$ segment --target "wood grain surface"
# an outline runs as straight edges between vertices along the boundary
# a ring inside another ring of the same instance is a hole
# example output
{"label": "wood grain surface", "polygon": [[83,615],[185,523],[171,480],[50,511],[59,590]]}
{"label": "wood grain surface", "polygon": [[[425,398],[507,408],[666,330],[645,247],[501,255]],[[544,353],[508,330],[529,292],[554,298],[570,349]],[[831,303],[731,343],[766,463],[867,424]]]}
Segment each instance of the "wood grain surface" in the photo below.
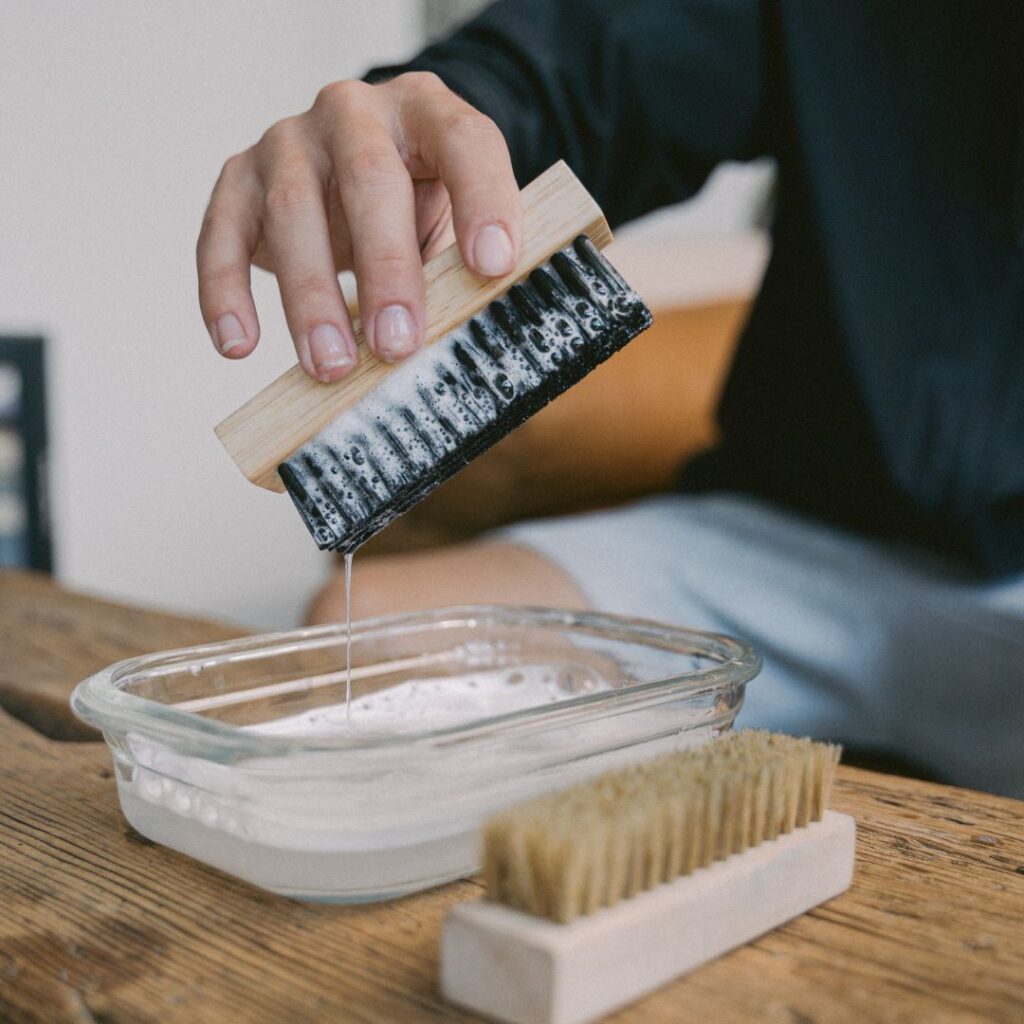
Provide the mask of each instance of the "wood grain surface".
{"label": "wood grain surface", "polygon": [[[440,1002],[436,992],[438,932],[446,909],[480,890],[472,880],[392,903],[358,908],[301,904],[274,897],[139,838],[120,817],[107,749],[97,742],[55,742],[8,713],[0,712],[0,1017],[3,1024],[304,1024],[308,1022],[416,1022],[472,1020]],[[858,859],[854,884],[846,894],[611,1017],[634,1024],[774,1022],[789,1024],[1016,1022],[1024,1021],[1024,803],[841,767],[834,806],[858,819]],[[38,579],[0,574],[0,698],[9,710],[34,706],[26,696],[38,688],[54,706],[73,683],[109,661],[148,650],[229,636],[227,628],[68,595]]]}
{"label": "wood grain surface", "polygon": [[0,706],[54,740],[98,739],[96,732],[73,717],[68,706],[69,693],[78,682],[115,661],[145,653],[242,636],[241,630],[213,622],[146,610],[62,590],[43,574],[0,572]]}

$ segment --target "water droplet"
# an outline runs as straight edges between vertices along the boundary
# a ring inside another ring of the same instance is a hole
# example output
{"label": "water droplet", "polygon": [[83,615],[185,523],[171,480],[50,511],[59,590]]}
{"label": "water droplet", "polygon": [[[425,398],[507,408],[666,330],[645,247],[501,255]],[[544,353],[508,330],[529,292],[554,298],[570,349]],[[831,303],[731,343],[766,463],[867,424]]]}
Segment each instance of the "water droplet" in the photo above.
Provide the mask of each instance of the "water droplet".
{"label": "water droplet", "polygon": [[515,395],[515,387],[505,374],[498,374],[494,380],[494,385],[506,399],[512,399]]}

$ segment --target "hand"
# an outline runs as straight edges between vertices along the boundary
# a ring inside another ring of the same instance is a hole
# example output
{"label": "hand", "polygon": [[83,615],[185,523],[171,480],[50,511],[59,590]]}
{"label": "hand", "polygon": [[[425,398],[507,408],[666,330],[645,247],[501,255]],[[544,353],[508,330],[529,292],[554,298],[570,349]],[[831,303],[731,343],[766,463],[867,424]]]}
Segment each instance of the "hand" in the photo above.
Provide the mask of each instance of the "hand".
{"label": "hand", "polygon": [[385,361],[399,361],[422,345],[425,324],[422,262],[457,238],[465,264],[484,277],[501,276],[513,268],[522,239],[518,191],[505,141],[495,124],[448,89],[436,75],[409,72],[377,86],[348,80],[325,86],[308,112],[275,123],[256,145],[226,161],[209,202],[197,245],[200,308],[218,352],[229,358],[244,358],[259,340],[259,324],[250,286],[250,263],[276,274],[287,321],[300,363],[309,375],[327,383],[344,377],[357,362],[354,335],[337,277],[341,270],[354,270],[364,333],[369,349]]}

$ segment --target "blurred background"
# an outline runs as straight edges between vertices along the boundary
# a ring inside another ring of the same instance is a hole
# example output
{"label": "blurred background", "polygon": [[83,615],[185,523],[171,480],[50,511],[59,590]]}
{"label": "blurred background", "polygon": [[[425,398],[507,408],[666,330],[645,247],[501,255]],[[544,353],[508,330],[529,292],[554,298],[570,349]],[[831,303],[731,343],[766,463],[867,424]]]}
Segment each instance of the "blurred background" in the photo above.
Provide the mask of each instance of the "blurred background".
{"label": "blurred background", "polygon": [[[136,603],[225,619],[256,628],[285,628],[300,622],[308,598],[330,569],[331,558],[318,552],[287,499],[251,486],[236,470],[213,435],[213,425],[294,362],[273,279],[255,270],[254,289],[262,323],[262,344],[245,362],[227,363],[214,354],[197,309],[192,252],[205,203],[224,158],[254,142],[273,121],[307,108],[322,85],[407,56],[482,5],[464,0],[294,0],[278,2],[180,0],[172,5],[148,0],[28,0],[5,4],[0,49],[0,446],[0,564],[51,570],[68,586]],[[654,360],[696,358],[707,420],[730,344],[763,269],[768,249],[763,227],[770,201],[771,167],[756,164],[721,168],[696,200],[622,229],[610,254],[668,327],[646,345]],[[629,388],[607,374],[543,422],[574,416],[581,402],[643,411],[645,378],[639,349],[616,358],[631,372]],[[508,495],[472,476],[433,506],[477,529],[507,517],[493,511]],[[600,503],[657,484],[685,451],[672,449],[642,479],[583,490],[565,503]],[[505,446],[516,458],[553,467],[586,462],[571,433],[560,430],[562,454],[538,446],[534,429],[530,448]],[[675,411],[663,423],[646,413],[647,448],[658,448],[657,430],[677,439]],[[711,426],[698,425],[691,445],[707,444]],[[560,511],[524,502],[524,514]]]}

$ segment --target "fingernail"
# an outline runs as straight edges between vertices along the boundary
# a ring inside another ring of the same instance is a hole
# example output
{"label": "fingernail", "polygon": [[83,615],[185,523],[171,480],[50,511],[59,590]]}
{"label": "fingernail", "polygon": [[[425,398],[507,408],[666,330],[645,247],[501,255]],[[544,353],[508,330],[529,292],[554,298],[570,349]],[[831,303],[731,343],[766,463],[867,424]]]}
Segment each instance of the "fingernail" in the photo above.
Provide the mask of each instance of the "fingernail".
{"label": "fingernail", "polygon": [[356,358],[354,347],[335,325],[325,323],[317,326],[309,334],[308,338],[311,361],[320,379],[326,382],[336,370],[349,368],[354,365]]}
{"label": "fingernail", "polygon": [[214,341],[220,353],[225,356],[234,349],[244,344],[247,340],[244,329],[236,315],[232,313],[224,313],[216,322],[214,326]]}
{"label": "fingernail", "polygon": [[383,359],[389,361],[398,360],[411,354],[417,346],[417,341],[414,320],[405,306],[394,304],[381,309],[376,315],[374,321],[374,344],[377,354]]}
{"label": "fingernail", "polygon": [[482,274],[490,276],[498,276],[509,272],[513,269],[514,253],[512,241],[508,233],[501,225],[491,223],[485,226],[477,233],[473,248],[473,256],[476,269]]}

